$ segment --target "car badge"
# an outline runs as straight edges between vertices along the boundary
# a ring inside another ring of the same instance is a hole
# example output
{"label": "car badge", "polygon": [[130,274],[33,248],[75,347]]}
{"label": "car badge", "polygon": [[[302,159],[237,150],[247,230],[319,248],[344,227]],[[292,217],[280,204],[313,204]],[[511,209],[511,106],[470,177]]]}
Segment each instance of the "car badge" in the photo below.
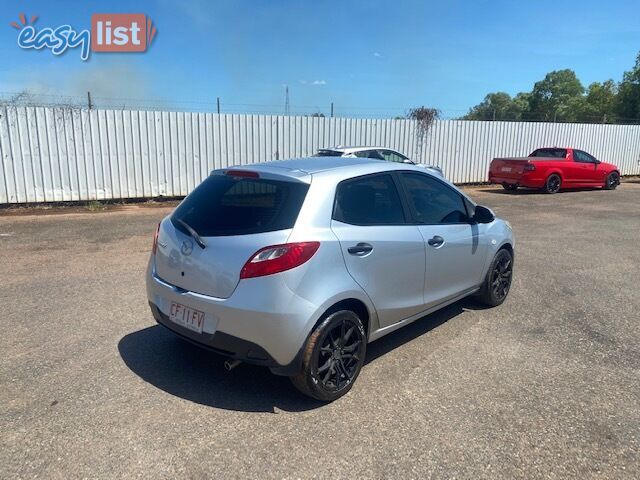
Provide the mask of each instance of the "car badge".
{"label": "car badge", "polygon": [[184,240],[182,243],[181,249],[181,253],[186,256],[190,255],[192,253],[193,249],[193,242],[189,240]]}

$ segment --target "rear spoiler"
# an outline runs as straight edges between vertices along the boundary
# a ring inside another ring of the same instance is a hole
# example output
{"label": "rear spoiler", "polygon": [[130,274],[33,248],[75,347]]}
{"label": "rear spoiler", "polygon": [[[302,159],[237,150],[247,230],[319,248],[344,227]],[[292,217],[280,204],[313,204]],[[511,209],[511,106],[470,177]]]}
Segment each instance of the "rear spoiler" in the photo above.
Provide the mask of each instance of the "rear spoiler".
{"label": "rear spoiler", "polygon": [[252,165],[232,166],[227,168],[212,170],[209,175],[225,175],[230,172],[232,174],[237,171],[239,178],[245,171],[248,178],[251,173],[256,173],[262,179],[295,182],[311,184],[311,176],[308,172],[280,167],[273,165]]}

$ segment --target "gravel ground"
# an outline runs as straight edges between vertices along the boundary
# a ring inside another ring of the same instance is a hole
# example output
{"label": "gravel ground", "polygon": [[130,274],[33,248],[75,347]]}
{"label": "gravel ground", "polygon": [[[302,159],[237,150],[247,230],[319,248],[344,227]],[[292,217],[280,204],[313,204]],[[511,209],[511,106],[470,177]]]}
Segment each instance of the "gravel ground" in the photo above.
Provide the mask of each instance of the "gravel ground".
{"label": "gravel ground", "polygon": [[154,323],[145,301],[144,272],[156,223],[171,210],[167,205],[51,215],[0,215],[0,329],[0,478],[245,477],[275,478],[346,477],[547,478],[640,478],[640,241],[640,182],[626,182],[616,192],[589,190],[547,195],[525,192],[509,194],[488,186],[469,189],[471,196],[513,224],[517,241],[514,283],[509,298],[500,308],[484,309],[470,300],[459,302],[370,345],[366,365],[351,393],[329,406],[301,397],[285,378],[274,376],[265,369],[243,365],[228,374],[222,367],[223,359],[185,343]]}

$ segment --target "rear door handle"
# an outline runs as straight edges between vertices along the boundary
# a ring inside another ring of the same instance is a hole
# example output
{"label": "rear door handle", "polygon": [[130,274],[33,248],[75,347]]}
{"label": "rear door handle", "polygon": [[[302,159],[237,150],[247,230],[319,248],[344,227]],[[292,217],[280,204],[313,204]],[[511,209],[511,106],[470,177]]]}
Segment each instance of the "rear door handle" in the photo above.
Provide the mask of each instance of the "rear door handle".
{"label": "rear door handle", "polygon": [[443,237],[435,235],[437,236],[435,236],[428,240],[428,244],[433,247],[437,248],[443,245],[444,243],[444,238],[441,238]]}
{"label": "rear door handle", "polygon": [[357,256],[364,256],[368,254],[373,250],[373,246],[367,243],[361,242],[356,245],[347,248],[349,254]]}

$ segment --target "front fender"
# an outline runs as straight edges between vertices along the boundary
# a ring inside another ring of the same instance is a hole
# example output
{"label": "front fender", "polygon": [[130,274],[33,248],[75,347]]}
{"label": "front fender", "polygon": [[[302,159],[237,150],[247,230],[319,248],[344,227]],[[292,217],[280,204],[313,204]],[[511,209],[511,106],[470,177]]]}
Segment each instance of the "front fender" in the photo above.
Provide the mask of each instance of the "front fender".
{"label": "front fender", "polygon": [[488,249],[482,278],[484,279],[491,263],[497,252],[502,248],[506,246],[510,246],[515,255],[515,237],[512,228],[503,219],[497,219],[489,225],[486,233],[488,244]]}

